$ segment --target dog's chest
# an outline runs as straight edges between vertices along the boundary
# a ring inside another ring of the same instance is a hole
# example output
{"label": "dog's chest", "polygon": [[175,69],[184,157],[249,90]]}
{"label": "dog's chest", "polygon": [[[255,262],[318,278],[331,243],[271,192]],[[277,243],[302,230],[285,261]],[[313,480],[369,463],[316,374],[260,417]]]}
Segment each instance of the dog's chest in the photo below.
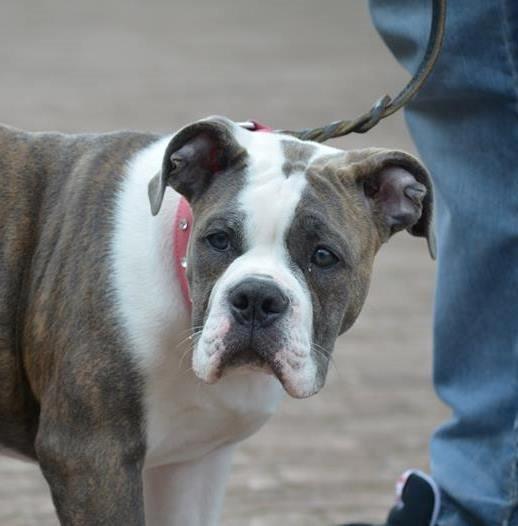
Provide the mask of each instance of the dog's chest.
{"label": "dog's chest", "polygon": [[262,373],[235,374],[223,378],[217,385],[205,385],[194,377],[187,358],[179,368],[178,355],[173,355],[155,371],[150,373],[146,380],[145,414],[147,443],[146,466],[152,466],[180,462],[199,457],[220,446],[241,440],[256,432],[275,411],[282,396],[282,389],[277,379]]}

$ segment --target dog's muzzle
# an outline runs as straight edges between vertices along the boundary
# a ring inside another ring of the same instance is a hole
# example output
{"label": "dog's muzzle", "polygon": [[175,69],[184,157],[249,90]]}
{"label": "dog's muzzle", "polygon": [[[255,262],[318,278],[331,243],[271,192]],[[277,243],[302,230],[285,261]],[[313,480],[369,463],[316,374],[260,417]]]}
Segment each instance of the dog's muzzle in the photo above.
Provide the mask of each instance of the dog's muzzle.
{"label": "dog's muzzle", "polygon": [[290,276],[278,276],[262,273],[247,273],[227,288],[221,286],[216,289],[202,333],[193,353],[193,369],[198,378],[208,383],[214,383],[227,374],[239,374],[253,371],[275,376],[290,395],[300,398],[314,394],[321,386],[317,365],[312,355],[311,336],[311,316],[305,298],[297,290],[297,281],[289,281]]}

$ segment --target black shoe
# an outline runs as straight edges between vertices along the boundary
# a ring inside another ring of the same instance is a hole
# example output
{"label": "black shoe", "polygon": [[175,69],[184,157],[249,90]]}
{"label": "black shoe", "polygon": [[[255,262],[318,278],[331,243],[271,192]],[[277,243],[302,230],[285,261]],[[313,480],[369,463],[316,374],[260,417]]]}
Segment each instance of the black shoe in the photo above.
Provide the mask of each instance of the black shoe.
{"label": "black shoe", "polygon": [[[432,479],[420,471],[410,470],[401,476],[396,486],[397,496],[397,502],[391,510],[385,523],[378,526],[435,526],[440,506],[440,493],[438,487]],[[374,524],[356,523],[354,524],[346,524],[342,526],[375,526]]]}

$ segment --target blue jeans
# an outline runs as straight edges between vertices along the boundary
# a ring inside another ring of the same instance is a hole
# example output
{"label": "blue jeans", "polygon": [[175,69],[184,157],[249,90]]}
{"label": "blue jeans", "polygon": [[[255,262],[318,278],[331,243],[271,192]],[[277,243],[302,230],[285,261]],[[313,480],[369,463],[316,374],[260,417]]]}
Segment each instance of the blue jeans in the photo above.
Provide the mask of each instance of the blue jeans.
{"label": "blue jeans", "polygon": [[[439,526],[518,526],[518,111],[518,0],[449,0],[446,42],[438,64],[424,89],[406,110],[407,123],[421,156],[431,172],[435,184],[438,268],[434,315],[434,383],[438,395],[452,410],[452,419],[437,430],[431,442],[431,472],[443,492],[444,501],[439,520]],[[388,46],[410,72],[414,72],[425,48],[429,29],[431,0],[370,0],[373,20]]]}

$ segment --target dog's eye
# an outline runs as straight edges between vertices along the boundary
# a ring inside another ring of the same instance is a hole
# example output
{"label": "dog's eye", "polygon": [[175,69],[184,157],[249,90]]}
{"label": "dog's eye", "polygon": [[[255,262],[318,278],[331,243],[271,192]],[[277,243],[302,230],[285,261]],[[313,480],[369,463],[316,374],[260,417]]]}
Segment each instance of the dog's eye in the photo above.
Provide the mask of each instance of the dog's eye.
{"label": "dog's eye", "polygon": [[311,259],[312,263],[313,263],[319,267],[324,268],[328,268],[335,265],[339,261],[338,257],[326,248],[322,247],[318,247],[313,254]]}
{"label": "dog's eye", "polygon": [[222,251],[227,250],[230,245],[229,237],[224,231],[220,231],[209,235],[207,239],[210,245],[217,250]]}

